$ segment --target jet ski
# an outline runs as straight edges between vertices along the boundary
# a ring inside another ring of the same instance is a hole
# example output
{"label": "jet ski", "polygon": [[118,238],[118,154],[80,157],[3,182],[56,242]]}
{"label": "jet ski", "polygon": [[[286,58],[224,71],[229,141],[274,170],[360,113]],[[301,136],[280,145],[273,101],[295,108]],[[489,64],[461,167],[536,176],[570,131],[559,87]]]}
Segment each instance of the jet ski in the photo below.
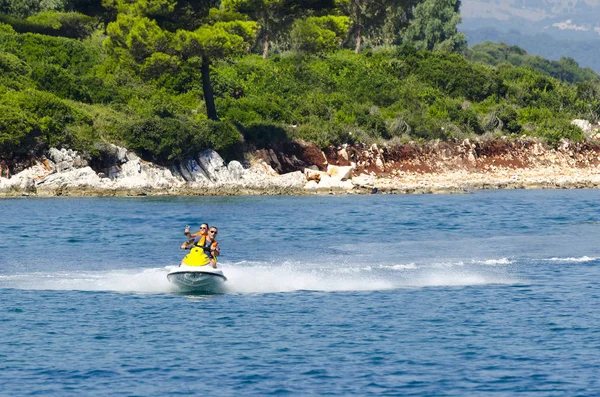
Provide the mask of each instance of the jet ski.
{"label": "jet ski", "polygon": [[182,292],[211,293],[220,293],[224,291],[224,284],[227,280],[222,271],[222,270],[213,268],[208,257],[200,247],[193,247],[187,255],[183,259],[180,265],[169,272],[167,275],[168,280]]}

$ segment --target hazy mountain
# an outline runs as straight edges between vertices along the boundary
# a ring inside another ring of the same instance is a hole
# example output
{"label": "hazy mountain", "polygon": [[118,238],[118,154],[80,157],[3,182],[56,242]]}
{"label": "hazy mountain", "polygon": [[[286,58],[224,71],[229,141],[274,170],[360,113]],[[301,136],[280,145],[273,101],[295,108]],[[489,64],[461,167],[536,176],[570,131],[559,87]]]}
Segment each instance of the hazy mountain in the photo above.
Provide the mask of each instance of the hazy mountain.
{"label": "hazy mountain", "polygon": [[531,54],[539,55],[555,61],[561,57],[571,57],[584,67],[590,67],[600,74],[600,0],[482,0],[462,0],[461,12],[463,22],[458,29],[466,34],[470,46],[484,41],[501,42],[521,47]]}

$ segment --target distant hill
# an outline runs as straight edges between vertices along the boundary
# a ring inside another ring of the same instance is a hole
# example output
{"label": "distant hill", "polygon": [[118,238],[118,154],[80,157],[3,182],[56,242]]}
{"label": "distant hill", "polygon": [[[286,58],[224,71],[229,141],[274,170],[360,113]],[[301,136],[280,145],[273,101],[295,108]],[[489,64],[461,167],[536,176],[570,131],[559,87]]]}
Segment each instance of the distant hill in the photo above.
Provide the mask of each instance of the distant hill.
{"label": "distant hill", "polygon": [[531,54],[539,55],[552,60],[557,60],[563,57],[572,57],[583,67],[590,67],[600,74],[600,0],[490,0],[486,1],[474,0],[463,0],[461,7],[462,23],[458,29],[466,34],[470,46],[487,41],[500,42],[521,47]]}
{"label": "distant hill", "polygon": [[520,47],[524,49],[530,54],[539,55],[550,60],[558,60],[563,57],[572,58],[578,62],[580,67],[588,67],[600,74],[600,40],[563,40],[557,39],[546,33],[540,33],[528,35],[514,30],[507,32],[502,32],[493,28],[483,28],[474,30],[462,30],[467,36],[468,45],[471,46],[488,41],[496,43],[503,43]]}
{"label": "distant hill", "polygon": [[552,61],[540,56],[527,54],[522,48],[501,43],[484,42],[471,47],[467,56],[472,61],[484,63],[495,66],[504,63],[509,63],[515,66],[526,66],[535,69],[548,76],[570,83],[578,83],[594,81],[600,82],[600,76],[592,70],[588,68],[582,69],[575,61],[570,58],[562,58],[557,61]]}

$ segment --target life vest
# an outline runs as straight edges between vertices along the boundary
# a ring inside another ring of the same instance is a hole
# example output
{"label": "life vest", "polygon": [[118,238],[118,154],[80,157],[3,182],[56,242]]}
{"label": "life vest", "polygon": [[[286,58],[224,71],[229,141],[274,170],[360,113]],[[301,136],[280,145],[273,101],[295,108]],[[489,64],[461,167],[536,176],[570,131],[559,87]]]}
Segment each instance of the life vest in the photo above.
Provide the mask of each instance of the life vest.
{"label": "life vest", "polygon": [[211,244],[211,242],[207,241],[206,236],[203,235],[196,243],[195,241],[195,246],[202,248],[206,255],[210,257],[212,255],[211,251],[217,248],[218,242],[214,239]]}

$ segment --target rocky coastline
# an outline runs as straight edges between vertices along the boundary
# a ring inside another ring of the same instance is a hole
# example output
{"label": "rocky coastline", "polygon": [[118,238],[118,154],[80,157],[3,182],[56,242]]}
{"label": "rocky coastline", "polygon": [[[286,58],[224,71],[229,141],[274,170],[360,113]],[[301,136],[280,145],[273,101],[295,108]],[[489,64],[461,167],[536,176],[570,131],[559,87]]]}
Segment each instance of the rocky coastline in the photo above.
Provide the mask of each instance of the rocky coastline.
{"label": "rocky coastline", "polygon": [[147,162],[127,149],[107,144],[103,149],[102,161],[92,162],[75,151],[51,148],[44,157],[30,160],[29,164],[21,164],[10,178],[0,178],[0,197],[115,196],[266,195],[353,194],[387,193],[392,194],[461,193],[484,189],[549,189],[600,188],[600,145],[591,139],[581,143],[562,142],[558,147],[552,148],[534,139],[525,137],[517,140],[504,138],[471,140],[467,139],[459,142],[432,142],[425,144],[408,143],[385,147],[356,145],[331,148],[324,151],[304,142],[295,142],[283,147],[255,150],[242,161],[225,162],[217,152],[208,150],[166,167]]}

